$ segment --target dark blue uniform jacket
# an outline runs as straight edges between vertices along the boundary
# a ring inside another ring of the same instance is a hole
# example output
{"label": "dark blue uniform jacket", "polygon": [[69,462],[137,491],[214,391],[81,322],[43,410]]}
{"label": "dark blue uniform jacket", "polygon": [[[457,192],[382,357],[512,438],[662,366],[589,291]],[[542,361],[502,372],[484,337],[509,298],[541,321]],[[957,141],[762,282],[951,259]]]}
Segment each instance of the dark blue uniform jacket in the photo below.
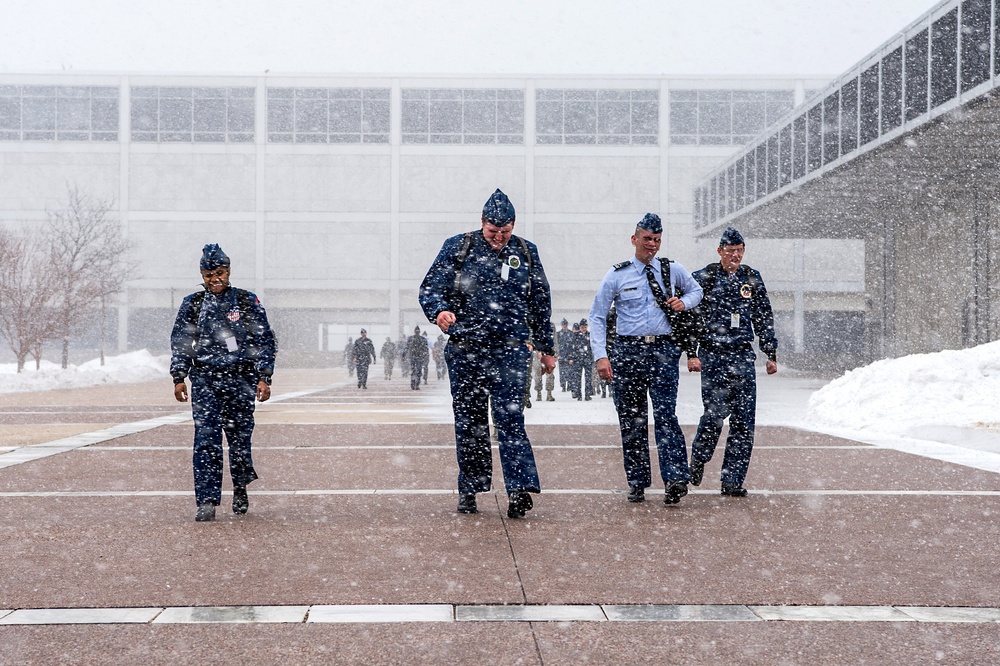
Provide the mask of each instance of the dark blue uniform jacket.
{"label": "dark blue uniform jacket", "polygon": [[[772,308],[760,272],[742,264],[732,276],[725,273],[720,264],[715,262],[696,272],[692,276],[706,290],[699,308],[706,320],[707,331],[700,341],[700,348],[723,353],[738,353],[752,350],[754,335],[758,337],[761,351],[771,360],[776,360],[777,344],[774,328]],[[731,327],[733,314],[740,314],[738,329]],[[708,290],[707,285],[714,277],[714,282]]]}
{"label": "dark blue uniform jacket", "polygon": [[[170,373],[176,383],[183,381],[193,368],[221,369],[235,366],[255,373],[258,381],[271,382],[276,354],[276,342],[263,307],[253,293],[230,287],[218,295],[206,291],[186,296],[179,309],[171,335],[172,355]],[[231,350],[226,338],[235,338],[235,350]]]}
{"label": "dark blue uniform jacket", "polygon": [[447,239],[421,284],[419,298],[422,309],[432,323],[441,311],[452,311],[456,316],[456,321],[447,332],[452,343],[486,347],[531,342],[536,350],[553,354],[550,289],[535,244],[525,241],[532,260],[528,261],[515,237],[498,253],[493,251],[480,230],[474,233],[469,253],[460,271],[459,288],[455,290],[456,260],[465,235],[460,234]]}

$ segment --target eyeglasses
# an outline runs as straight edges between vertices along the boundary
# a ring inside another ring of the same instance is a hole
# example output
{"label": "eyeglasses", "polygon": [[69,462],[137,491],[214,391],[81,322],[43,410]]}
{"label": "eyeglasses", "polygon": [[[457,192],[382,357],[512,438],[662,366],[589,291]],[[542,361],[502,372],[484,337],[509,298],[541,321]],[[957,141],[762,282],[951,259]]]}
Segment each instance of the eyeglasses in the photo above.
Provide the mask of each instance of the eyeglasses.
{"label": "eyeglasses", "polygon": [[724,254],[731,255],[743,255],[745,252],[745,247],[738,246],[736,247],[724,247],[720,248],[720,252]]}

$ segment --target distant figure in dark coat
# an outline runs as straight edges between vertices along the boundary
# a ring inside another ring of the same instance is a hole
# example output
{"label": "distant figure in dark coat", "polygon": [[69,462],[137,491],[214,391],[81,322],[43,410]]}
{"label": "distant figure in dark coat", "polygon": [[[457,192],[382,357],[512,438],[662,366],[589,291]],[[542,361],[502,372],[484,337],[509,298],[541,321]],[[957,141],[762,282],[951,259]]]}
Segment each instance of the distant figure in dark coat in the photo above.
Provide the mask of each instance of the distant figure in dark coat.
{"label": "distant figure in dark coat", "polygon": [[414,335],[409,338],[407,342],[407,357],[409,362],[411,375],[411,390],[419,390],[424,366],[426,364],[428,355],[428,348],[426,339],[421,335],[419,327],[415,327]]}
{"label": "distant figure in dark coat", "polygon": [[387,337],[385,343],[381,346],[380,354],[383,359],[385,378],[387,380],[391,380],[396,356],[396,344],[392,341],[390,337]]}
{"label": "distant figure in dark coat", "polygon": [[370,364],[376,360],[376,356],[373,342],[367,336],[366,329],[361,329],[360,336],[354,343],[353,354],[356,364],[358,380],[358,388],[363,389],[367,389],[367,384],[368,372]]}

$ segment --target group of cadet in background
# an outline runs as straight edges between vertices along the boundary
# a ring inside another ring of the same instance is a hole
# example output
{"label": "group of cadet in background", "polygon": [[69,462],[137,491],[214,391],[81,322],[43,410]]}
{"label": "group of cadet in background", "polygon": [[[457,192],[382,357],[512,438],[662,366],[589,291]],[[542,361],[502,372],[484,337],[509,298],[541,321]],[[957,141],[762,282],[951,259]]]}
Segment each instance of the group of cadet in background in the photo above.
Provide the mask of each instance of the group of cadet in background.
{"label": "group of cadet in background", "polygon": [[[647,403],[652,402],[656,449],[666,505],[675,504],[703,479],[705,464],[712,458],[726,417],[730,423],[720,479],[722,496],[742,497],[753,444],[756,401],[755,337],[766,358],[766,374],[777,373],[777,348],[770,302],[760,273],[742,264],[746,241],[736,229],[726,228],[716,249],[721,260],[691,274],[679,263],[659,255],[662,232],[660,217],[649,212],[635,225],[631,240],[635,256],[613,265],[601,281],[587,318],[570,327],[564,318],[557,333],[551,322],[551,293],[536,245],[513,234],[516,213],[508,197],[498,188],[484,205],[480,229],[448,238],[422,281],[418,297],[425,316],[443,332],[434,344],[416,326],[413,335],[394,344],[389,337],[380,349],[388,380],[396,357],[409,372],[413,391],[426,384],[430,358],[436,360],[438,379],[449,377],[454,412],[460,513],[477,513],[476,495],[492,489],[491,417],[495,426],[510,518],[522,518],[533,506],[532,494],[542,492],[534,455],[524,427],[524,408],[530,405],[530,385],[534,374],[537,399],[554,400],[554,369],[559,358],[561,388],[578,400],[591,400],[598,380],[602,396],[611,395],[618,415],[629,502],[642,502],[651,483]],[[254,401],[268,400],[277,345],[257,296],[229,285],[230,261],[218,245],[206,245],[200,267],[206,290],[184,298],[173,329],[171,373],[176,400],[188,400],[185,379],[190,378],[195,427],[194,474],[198,521],[213,520],[221,499],[223,430],[230,445],[230,467],[234,485],[233,512],[243,515],[249,507],[246,486],[257,477],[251,459]],[[686,351],[688,372],[702,372],[701,391],[704,409],[689,457],[676,414],[680,356]],[[357,340],[349,340],[344,356],[350,372],[358,371],[358,389],[367,389],[368,366],[378,358],[364,328]]]}

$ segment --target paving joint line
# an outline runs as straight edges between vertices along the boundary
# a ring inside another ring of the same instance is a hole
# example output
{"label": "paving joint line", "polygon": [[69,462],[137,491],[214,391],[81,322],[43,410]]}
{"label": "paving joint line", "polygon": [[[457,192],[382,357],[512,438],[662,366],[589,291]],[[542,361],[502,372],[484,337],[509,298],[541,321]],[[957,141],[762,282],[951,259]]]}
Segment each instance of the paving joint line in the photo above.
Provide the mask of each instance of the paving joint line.
{"label": "paving joint line", "polygon": [[429,604],[280,605],[108,607],[102,608],[22,608],[0,609],[0,626],[84,624],[148,624],[259,623],[306,624],[325,623],[528,622],[535,637],[534,622],[580,623],[585,622],[846,622],[857,623],[890,622],[989,624],[1000,624],[1000,607],[963,606],[849,605],[837,606],[801,605],[717,604]]}

